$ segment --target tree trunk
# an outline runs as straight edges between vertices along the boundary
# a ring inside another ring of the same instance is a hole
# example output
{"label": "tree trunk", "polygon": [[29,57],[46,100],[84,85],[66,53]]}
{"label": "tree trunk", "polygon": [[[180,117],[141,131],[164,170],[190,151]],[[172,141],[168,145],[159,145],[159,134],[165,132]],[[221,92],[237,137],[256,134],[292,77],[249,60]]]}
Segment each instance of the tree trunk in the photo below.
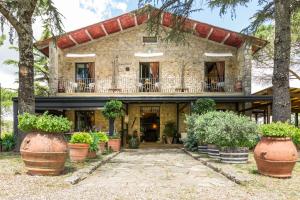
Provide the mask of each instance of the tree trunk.
{"label": "tree trunk", "polygon": [[112,119],[109,119],[109,136],[113,136],[114,132],[114,121],[116,120]]}
{"label": "tree trunk", "polygon": [[291,106],[289,88],[289,69],[290,63],[291,35],[290,24],[291,26],[290,0],[274,0],[275,4],[275,30],[274,53],[274,67],[272,80],[273,88],[273,111],[272,113],[273,117],[273,121],[281,121],[283,122],[290,121],[291,115]]}
{"label": "tree trunk", "polygon": [[[18,108],[19,114],[26,112],[31,113],[35,113],[35,108],[34,85],[34,70],[33,65],[34,67],[33,43],[33,36],[32,23],[31,16],[28,15],[26,11],[20,14],[19,20],[20,22],[26,30],[22,30],[21,32],[18,32],[19,57],[19,79],[18,102]],[[19,132],[16,135],[17,140],[16,149],[18,151],[25,135]]]}

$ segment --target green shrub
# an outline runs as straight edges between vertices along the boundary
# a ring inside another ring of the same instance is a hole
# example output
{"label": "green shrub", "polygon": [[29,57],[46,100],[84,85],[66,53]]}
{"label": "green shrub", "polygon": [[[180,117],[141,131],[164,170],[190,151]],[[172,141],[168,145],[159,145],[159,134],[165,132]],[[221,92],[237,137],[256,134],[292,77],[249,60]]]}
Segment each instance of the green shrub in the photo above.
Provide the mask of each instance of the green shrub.
{"label": "green shrub", "polygon": [[288,137],[292,138],[295,144],[299,145],[300,143],[300,129],[288,123],[278,122],[272,122],[274,123],[260,125],[259,127],[259,131],[263,136],[270,137]]}
{"label": "green shrub", "polygon": [[71,136],[71,138],[70,143],[74,144],[79,143],[92,144],[93,140],[92,136],[89,133],[85,132],[77,132],[75,133]]}
{"label": "green shrub", "polygon": [[36,131],[46,133],[63,133],[70,130],[72,124],[68,119],[61,116],[58,116],[50,115],[46,112],[42,115],[38,116],[27,113],[23,113],[25,114],[19,116],[19,122],[18,127],[21,131],[26,132]]}
{"label": "green shrub", "polygon": [[3,150],[6,151],[12,151],[14,148],[16,143],[15,142],[14,136],[11,134],[4,134],[4,136],[2,138],[2,142],[1,142]]}
{"label": "green shrub", "polygon": [[99,139],[99,134],[96,132],[91,132],[90,134],[92,138],[92,144],[91,142],[89,146],[89,150],[90,152],[94,151],[98,151],[99,150],[98,146],[100,138]]}
{"label": "green shrub", "polygon": [[163,131],[164,135],[168,136],[169,137],[174,137],[175,133],[176,135],[177,130],[174,122],[169,121],[169,123],[168,121],[165,125],[165,127]]}
{"label": "green shrub", "polygon": [[109,120],[109,134],[111,137],[114,133],[114,123],[115,119],[124,115],[124,111],[122,102],[117,100],[111,100],[105,104],[104,109],[102,112],[104,117]]}
{"label": "green shrub", "polygon": [[199,115],[193,114],[191,116],[187,116],[185,122],[187,126],[187,138],[184,139],[183,142],[185,148],[190,151],[196,151],[198,147],[198,140],[195,134],[195,121],[198,116]]}
{"label": "green shrub", "polygon": [[201,98],[197,100],[192,106],[192,113],[200,115],[204,114],[208,112],[216,110],[216,104],[214,100],[213,99],[205,98]]}
{"label": "green shrub", "polygon": [[128,142],[129,146],[129,148],[133,149],[137,149],[139,146],[139,141],[137,136],[132,135]]}
{"label": "green shrub", "polygon": [[208,144],[214,144],[220,147],[247,147],[251,148],[255,146],[258,140],[257,127],[255,123],[251,121],[248,117],[238,115],[233,112],[221,112],[213,111],[197,117],[195,121],[195,132],[197,136],[198,141]]}
{"label": "green shrub", "polygon": [[99,142],[106,142],[104,143],[108,142],[109,139],[106,133],[102,132],[97,132],[97,134],[99,138]]}

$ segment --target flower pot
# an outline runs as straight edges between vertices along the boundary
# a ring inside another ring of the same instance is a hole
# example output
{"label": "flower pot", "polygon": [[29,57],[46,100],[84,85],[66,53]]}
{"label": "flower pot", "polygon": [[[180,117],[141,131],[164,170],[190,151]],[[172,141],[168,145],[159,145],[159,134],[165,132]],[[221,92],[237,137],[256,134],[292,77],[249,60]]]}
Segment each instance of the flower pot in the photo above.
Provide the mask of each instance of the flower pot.
{"label": "flower pot", "polygon": [[167,142],[168,144],[172,144],[173,137],[171,137],[167,136]]}
{"label": "flower pot", "polygon": [[85,144],[81,143],[73,144],[69,143],[68,145],[69,149],[69,153],[71,162],[84,162],[88,155],[89,144]]}
{"label": "flower pot", "polygon": [[116,152],[120,151],[120,147],[121,141],[120,139],[109,139],[108,144],[108,148],[110,148],[115,152]]}
{"label": "flower pot", "polygon": [[208,149],[208,146],[206,145],[199,145],[198,148],[198,153],[203,154],[208,154],[208,151],[207,153]]}
{"label": "flower pot", "polygon": [[88,154],[87,158],[92,159],[97,158],[96,151],[89,151]]}
{"label": "flower pot", "polygon": [[284,178],[291,177],[293,169],[297,160],[297,155],[298,157],[297,151],[295,146],[290,138],[266,137],[262,137],[260,141],[256,146],[254,152],[254,156],[259,173],[269,176],[273,177]]}
{"label": "flower pot", "polygon": [[26,135],[21,145],[20,150],[21,156],[27,170],[28,174],[35,175],[58,175],[62,173],[64,169],[65,162],[67,157],[67,145],[62,135],[58,134],[50,134],[36,132],[34,133],[30,133]]}
{"label": "flower pot", "polygon": [[248,162],[249,150],[248,148],[244,147],[238,147],[236,148],[222,148],[220,151],[220,158],[222,163],[239,164],[244,164]]}
{"label": "flower pot", "polygon": [[100,142],[98,145],[99,150],[102,154],[106,149],[106,142]]}
{"label": "flower pot", "polygon": [[216,145],[210,144],[208,144],[207,147],[207,152],[209,157],[215,159],[219,160],[220,158],[219,150]]}

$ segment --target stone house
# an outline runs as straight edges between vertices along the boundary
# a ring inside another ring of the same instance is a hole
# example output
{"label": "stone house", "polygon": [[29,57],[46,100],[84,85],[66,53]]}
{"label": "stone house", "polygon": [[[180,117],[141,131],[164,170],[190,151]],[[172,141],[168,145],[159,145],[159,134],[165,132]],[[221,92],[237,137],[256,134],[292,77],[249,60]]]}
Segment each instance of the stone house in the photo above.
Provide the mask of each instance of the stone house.
{"label": "stone house", "polygon": [[[175,122],[179,133],[185,133],[185,115],[190,113],[192,103],[198,98],[210,97],[216,101],[218,109],[240,111],[246,108],[251,102],[264,97],[251,96],[251,56],[266,44],[263,40],[200,22],[189,19],[185,22],[190,25],[192,32],[187,39],[187,45],[179,45],[163,42],[159,38],[149,35],[145,29],[148,16],[143,14],[139,15],[132,12],[61,35],[57,40],[49,39],[35,43],[39,50],[50,58],[50,97],[36,97],[36,110],[40,112],[47,110],[54,113],[63,114],[74,122],[73,129],[77,131],[94,128],[104,131],[108,131],[108,121],[103,117],[101,110],[106,102],[112,99],[117,99],[123,102],[126,110],[126,116],[117,120],[116,126],[117,132],[131,134],[135,131],[144,135],[146,141],[154,142],[161,140],[166,122]],[[162,17],[162,26],[168,28],[171,22],[169,13],[164,13]]]}

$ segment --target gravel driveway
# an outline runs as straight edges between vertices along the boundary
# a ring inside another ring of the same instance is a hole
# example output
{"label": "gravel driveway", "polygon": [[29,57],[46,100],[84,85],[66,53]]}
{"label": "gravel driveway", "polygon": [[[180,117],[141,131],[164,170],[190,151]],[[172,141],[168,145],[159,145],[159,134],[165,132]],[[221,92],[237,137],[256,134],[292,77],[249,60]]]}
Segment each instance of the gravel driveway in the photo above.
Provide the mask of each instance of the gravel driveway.
{"label": "gravel driveway", "polygon": [[26,195],[26,191],[20,190],[23,191],[11,199],[91,199],[108,200],[112,199],[117,200],[130,200],[157,199],[161,200],[170,199],[174,200],[215,199],[224,199],[228,200],[235,199],[265,199],[270,199],[270,194],[257,197],[258,192],[247,192],[247,188],[238,185],[234,183],[203,165],[178,149],[166,149],[160,150],[157,149],[153,150],[139,150],[127,152],[123,152],[106,164],[102,166],[89,177],[83,181],[76,185],[68,187],[57,187],[48,192],[46,190],[35,195]]}

